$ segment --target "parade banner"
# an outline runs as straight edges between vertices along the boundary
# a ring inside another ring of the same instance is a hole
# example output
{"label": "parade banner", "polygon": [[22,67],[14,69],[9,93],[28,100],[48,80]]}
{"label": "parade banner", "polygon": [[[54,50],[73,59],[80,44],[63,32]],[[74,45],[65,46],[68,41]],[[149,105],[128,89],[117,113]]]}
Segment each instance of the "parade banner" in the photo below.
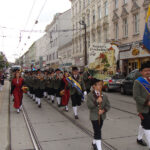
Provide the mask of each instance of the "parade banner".
{"label": "parade banner", "polygon": [[101,43],[97,44],[95,43],[90,47],[89,52],[89,69],[94,70],[95,70],[96,73],[95,73],[94,77],[98,78],[103,80],[115,74],[116,74],[117,62],[118,58],[119,60],[118,53],[119,55],[119,50],[117,46],[109,43]]}

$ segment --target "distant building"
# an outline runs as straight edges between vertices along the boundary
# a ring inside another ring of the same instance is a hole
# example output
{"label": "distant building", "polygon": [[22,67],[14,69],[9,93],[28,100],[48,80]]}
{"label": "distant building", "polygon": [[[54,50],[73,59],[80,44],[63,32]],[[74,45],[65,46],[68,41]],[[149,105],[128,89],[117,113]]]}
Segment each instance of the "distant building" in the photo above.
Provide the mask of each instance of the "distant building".
{"label": "distant building", "polygon": [[[66,63],[68,62],[63,62],[62,59],[64,59],[64,55],[66,52],[67,54],[69,49],[69,52],[69,57],[71,57],[72,53],[72,45],[68,45],[66,44],[71,44],[72,38],[72,28],[71,15],[71,11],[70,9],[62,13],[58,13],[55,15],[53,20],[52,23],[47,26],[45,32],[46,30],[46,34],[49,38],[49,42],[47,46],[46,53],[45,51],[46,57],[46,65],[48,68],[51,67],[57,68],[61,64]],[[69,46],[69,48],[70,49],[67,48],[63,49],[64,46]],[[69,64],[73,63],[71,62],[67,63]]]}

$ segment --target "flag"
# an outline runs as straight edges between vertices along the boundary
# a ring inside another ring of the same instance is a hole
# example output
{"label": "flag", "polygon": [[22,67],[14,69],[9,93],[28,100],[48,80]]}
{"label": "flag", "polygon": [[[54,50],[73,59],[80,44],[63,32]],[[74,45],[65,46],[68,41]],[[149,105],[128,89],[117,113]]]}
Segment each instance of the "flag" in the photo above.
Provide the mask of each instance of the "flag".
{"label": "flag", "polygon": [[143,38],[143,44],[146,49],[150,52],[150,4],[149,6],[146,19],[145,30]]}
{"label": "flag", "polygon": [[74,87],[76,88],[79,93],[83,96],[82,88],[81,88],[80,84],[71,77],[68,77],[66,78],[69,83]]}

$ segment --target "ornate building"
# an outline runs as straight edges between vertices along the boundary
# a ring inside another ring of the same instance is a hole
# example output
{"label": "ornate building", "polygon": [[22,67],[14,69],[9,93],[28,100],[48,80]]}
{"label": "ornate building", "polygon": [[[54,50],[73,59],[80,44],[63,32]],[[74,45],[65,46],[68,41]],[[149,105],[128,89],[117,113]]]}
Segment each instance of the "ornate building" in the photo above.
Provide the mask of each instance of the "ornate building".
{"label": "ornate building", "polygon": [[87,49],[93,43],[116,42],[119,46],[120,52],[120,68],[122,72],[128,73],[133,70],[140,67],[141,63],[142,63],[150,58],[150,54],[143,50],[142,42],[144,31],[146,14],[148,9],[148,5],[150,4],[150,0],[70,0],[72,4],[72,22],[74,31],[73,34],[73,55],[76,62],[80,63],[80,65],[84,65],[83,59],[84,55],[84,33],[83,26],[78,23],[82,20],[86,23],[87,29],[86,38],[87,36]]}

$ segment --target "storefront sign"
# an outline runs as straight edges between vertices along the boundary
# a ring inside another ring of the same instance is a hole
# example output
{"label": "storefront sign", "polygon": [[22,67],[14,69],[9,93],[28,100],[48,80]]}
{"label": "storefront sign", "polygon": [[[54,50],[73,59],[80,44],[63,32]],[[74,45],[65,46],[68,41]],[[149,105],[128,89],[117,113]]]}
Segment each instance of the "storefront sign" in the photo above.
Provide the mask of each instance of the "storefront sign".
{"label": "storefront sign", "polygon": [[150,57],[150,53],[146,50],[140,47],[134,47],[129,51],[120,52],[120,59],[126,59],[137,58],[146,57]]}

